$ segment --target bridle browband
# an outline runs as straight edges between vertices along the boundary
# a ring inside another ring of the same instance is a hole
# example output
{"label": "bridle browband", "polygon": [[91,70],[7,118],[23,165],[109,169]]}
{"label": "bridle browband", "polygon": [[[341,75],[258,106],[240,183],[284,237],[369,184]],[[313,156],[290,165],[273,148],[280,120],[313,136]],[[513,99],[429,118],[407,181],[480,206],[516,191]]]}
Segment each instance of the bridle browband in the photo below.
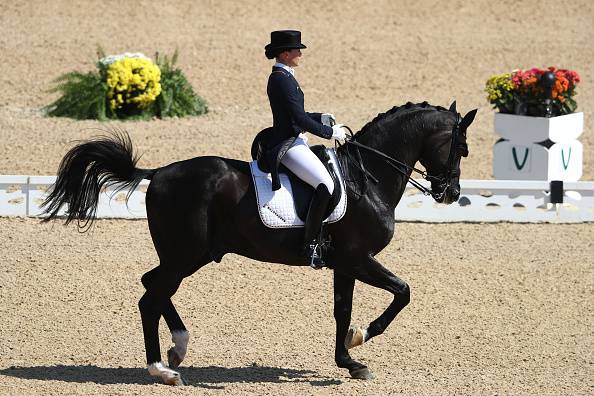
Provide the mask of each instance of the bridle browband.
{"label": "bridle browband", "polygon": [[[345,125],[344,126],[350,133],[351,137],[346,139],[344,145],[352,145],[369,151],[383,158],[385,162],[408,179],[406,180],[426,196],[431,196],[438,201],[442,199],[445,193],[452,183],[452,178],[461,176],[459,169],[454,169],[457,154],[466,157],[468,153],[467,143],[459,140],[461,118],[460,114],[456,112],[456,121],[452,130],[449,154],[448,155],[447,168],[444,176],[434,176],[387,155],[378,150],[358,142],[354,138],[354,134],[351,128]],[[437,193],[424,186],[416,180],[410,177],[411,172],[417,172],[422,178],[431,182],[437,182],[442,187],[441,192]],[[359,169],[363,172],[365,182],[369,176],[376,184],[379,180],[365,169],[360,155],[357,150],[358,157],[355,163]],[[337,143],[339,147],[343,145]]]}

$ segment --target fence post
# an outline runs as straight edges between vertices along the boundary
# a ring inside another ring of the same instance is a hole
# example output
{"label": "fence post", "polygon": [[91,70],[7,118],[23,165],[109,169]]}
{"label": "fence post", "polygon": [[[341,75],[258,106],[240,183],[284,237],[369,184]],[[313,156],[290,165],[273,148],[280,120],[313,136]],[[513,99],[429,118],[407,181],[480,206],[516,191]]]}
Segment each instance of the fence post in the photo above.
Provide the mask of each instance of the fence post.
{"label": "fence post", "polygon": [[555,204],[559,204],[563,203],[564,191],[563,185],[563,181],[561,180],[554,180],[550,182],[550,203]]}

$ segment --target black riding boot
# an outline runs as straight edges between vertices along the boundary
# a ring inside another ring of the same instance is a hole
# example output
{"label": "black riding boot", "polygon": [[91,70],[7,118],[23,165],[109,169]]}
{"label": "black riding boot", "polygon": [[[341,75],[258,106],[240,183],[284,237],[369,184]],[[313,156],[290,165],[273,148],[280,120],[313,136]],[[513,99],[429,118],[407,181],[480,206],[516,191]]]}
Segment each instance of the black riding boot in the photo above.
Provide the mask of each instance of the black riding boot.
{"label": "black riding boot", "polygon": [[320,184],[316,189],[311,200],[305,223],[305,235],[304,239],[305,243],[304,247],[305,255],[311,267],[318,269],[322,268],[325,264],[322,254],[322,237],[321,233],[323,221],[327,211],[331,196],[327,188],[324,184]]}

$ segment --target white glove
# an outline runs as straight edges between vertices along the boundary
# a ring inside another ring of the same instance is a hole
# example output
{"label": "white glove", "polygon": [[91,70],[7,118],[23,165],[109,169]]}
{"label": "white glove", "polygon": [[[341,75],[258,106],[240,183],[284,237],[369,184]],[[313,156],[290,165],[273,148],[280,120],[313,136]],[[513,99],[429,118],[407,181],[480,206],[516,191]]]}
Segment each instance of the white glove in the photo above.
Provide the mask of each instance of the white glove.
{"label": "white glove", "polygon": [[321,121],[323,125],[329,126],[331,127],[336,124],[336,119],[334,115],[330,113],[325,113],[321,114]]}
{"label": "white glove", "polygon": [[332,138],[336,139],[340,141],[344,141],[346,138],[346,131],[342,124],[335,124],[332,128],[333,133],[332,134]]}

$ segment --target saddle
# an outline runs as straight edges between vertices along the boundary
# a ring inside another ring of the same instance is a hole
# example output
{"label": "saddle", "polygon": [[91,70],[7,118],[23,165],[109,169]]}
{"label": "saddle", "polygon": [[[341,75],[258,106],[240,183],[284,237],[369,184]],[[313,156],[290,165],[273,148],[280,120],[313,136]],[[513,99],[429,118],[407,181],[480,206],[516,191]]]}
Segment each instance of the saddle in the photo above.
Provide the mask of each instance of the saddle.
{"label": "saddle", "polygon": [[[254,183],[260,218],[266,226],[273,228],[284,228],[303,227],[314,191],[314,188],[300,179],[288,169],[281,165],[279,172],[281,186],[279,190],[273,191],[269,165],[265,154],[265,150],[254,141],[252,148],[252,158],[255,160],[250,163],[250,167]],[[334,150],[321,145],[309,147],[326,167],[334,182],[334,189],[324,223],[332,223],[341,219],[346,211],[346,194],[344,194],[344,181],[337,156]]]}

